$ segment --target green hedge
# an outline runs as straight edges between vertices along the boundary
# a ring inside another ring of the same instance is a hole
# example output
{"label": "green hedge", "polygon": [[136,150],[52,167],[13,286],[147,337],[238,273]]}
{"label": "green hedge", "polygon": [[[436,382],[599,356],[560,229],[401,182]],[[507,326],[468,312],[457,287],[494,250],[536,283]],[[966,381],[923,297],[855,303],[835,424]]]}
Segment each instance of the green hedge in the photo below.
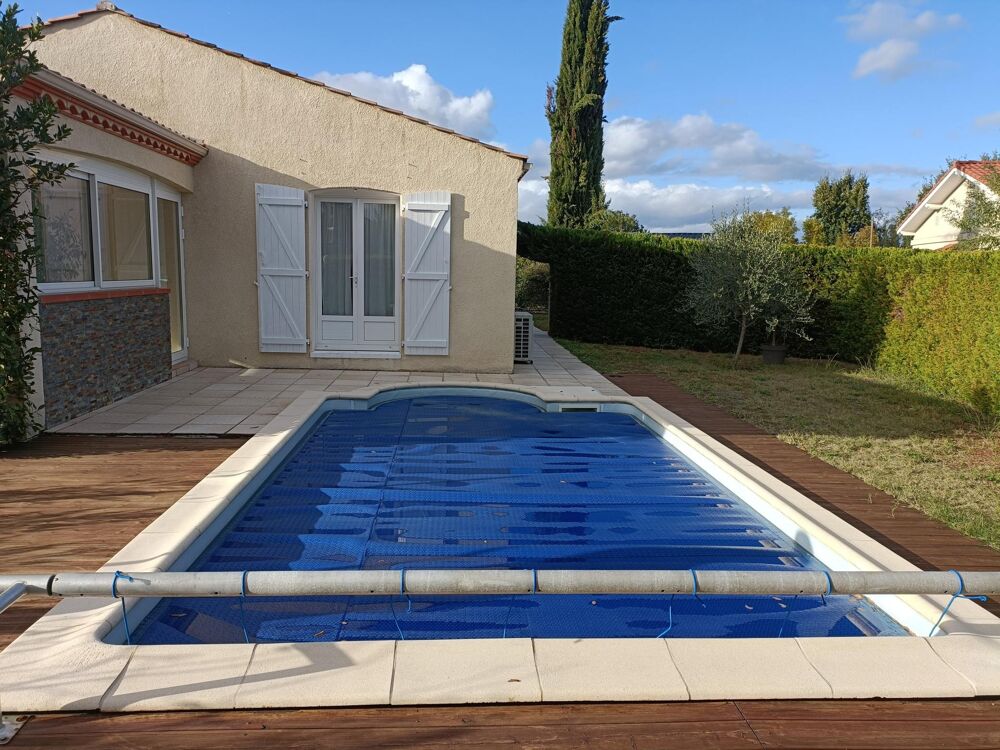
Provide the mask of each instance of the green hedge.
{"label": "green hedge", "polygon": [[[789,341],[792,354],[808,357],[830,357],[872,365],[911,380],[931,390],[971,403],[984,410],[1000,411],[1000,253],[919,251],[907,249],[796,246],[787,248],[801,258],[815,296],[814,323],[808,328],[812,341]],[[735,333],[705,331],[680,309],[691,275],[688,259],[699,246],[699,241],[640,235],[549,228],[525,223],[519,224],[518,252],[521,257],[550,264],[550,331],[557,336],[592,342],[731,352],[735,342]],[[749,350],[753,352],[763,338],[762,330],[752,332]]]}

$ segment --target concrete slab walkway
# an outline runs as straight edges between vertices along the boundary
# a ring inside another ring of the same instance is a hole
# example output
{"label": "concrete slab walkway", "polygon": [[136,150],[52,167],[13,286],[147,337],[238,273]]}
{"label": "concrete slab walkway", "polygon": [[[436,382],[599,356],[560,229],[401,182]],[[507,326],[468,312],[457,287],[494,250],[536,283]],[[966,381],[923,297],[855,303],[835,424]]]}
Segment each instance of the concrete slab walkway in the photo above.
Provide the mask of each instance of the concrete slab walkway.
{"label": "concrete slab walkway", "polygon": [[588,386],[608,395],[624,395],[623,391],[575,357],[540,330],[534,329],[533,365],[515,365],[513,374],[495,373],[442,373],[366,370],[199,368],[123,400],[53,428],[49,432],[88,434],[150,434],[202,435],[211,434],[253,435],[304,391],[346,392],[373,384],[456,381],[487,383],[512,383],[524,385]]}

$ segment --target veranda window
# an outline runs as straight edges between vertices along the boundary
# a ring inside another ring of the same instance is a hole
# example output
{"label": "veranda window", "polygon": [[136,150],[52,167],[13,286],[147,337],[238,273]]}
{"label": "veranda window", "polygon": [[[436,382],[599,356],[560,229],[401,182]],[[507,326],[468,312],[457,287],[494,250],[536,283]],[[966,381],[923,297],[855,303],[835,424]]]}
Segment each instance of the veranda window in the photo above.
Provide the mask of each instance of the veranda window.
{"label": "veranda window", "polygon": [[138,281],[152,281],[153,275],[149,196],[141,192],[99,182],[98,193],[98,202],[100,209],[100,238],[102,277],[105,281],[115,282]]}
{"label": "veranda window", "polygon": [[38,224],[37,238],[42,249],[43,261],[39,265],[38,279],[40,283],[94,283],[93,244],[90,208],[90,184],[87,178],[68,176],[58,185],[43,185],[38,194],[44,219]]}
{"label": "veranda window", "polygon": [[[100,288],[175,286],[179,283],[179,195],[149,176],[96,160],[82,158],[59,184],[43,186],[35,196],[41,215],[36,228],[41,255],[38,270],[39,289],[45,294]],[[160,206],[160,196],[169,196],[175,215]],[[70,160],[68,156],[46,156],[54,161]],[[169,256],[161,261],[160,254],[165,252]],[[160,229],[160,221],[168,225]]]}

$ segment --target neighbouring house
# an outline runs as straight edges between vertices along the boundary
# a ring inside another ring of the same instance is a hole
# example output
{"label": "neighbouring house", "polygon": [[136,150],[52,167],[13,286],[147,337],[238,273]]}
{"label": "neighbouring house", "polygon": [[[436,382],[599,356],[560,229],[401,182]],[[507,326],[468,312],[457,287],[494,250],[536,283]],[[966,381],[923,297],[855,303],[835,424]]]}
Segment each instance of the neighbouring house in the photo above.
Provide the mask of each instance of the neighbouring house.
{"label": "neighbouring house", "polygon": [[962,239],[961,232],[952,219],[963,211],[970,186],[978,187],[992,197],[997,197],[987,184],[994,174],[1000,173],[1000,162],[988,161],[955,161],[949,170],[937,180],[933,186],[899,224],[897,233],[911,238],[911,246],[920,249],[946,249]]}
{"label": "neighbouring house", "polygon": [[[54,80],[80,82],[94,111],[76,117],[81,103],[55,98],[65,116],[88,123],[48,155],[79,165],[72,178],[51,193],[41,285],[45,400],[49,426],[169,377],[171,358],[145,356],[143,346],[170,347],[175,364],[186,360],[209,366],[510,372],[513,367],[517,184],[528,168],[527,158],[137,18],[103,2],[96,9],[46,22],[45,37],[34,47]],[[159,139],[157,147],[110,124],[126,114]],[[86,240],[75,243],[59,234],[65,224]],[[89,371],[91,357],[105,360],[103,369]],[[99,315],[116,316],[116,326],[104,325]],[[91,390],[93,398],[62,396]]]}

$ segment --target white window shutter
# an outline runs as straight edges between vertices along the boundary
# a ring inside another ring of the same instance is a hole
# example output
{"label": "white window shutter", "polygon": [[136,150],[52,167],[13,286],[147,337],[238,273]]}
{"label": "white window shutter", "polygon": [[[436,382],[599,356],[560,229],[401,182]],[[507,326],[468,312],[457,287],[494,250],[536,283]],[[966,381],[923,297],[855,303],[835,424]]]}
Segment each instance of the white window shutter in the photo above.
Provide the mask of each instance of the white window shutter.
{"label": "white window shutter", "polygon": [[305,209],[305,196],[302,190],[276,185],[256,184],[256,203],[260,352],[305,352],[307,348],[306,330]]}
{"label": "white window shutter", "polygon": [[413,355],[447,355],[449,351],[449,310],[451,285],[450,270],[451,248],[451,193],[435,191],[405,195],[404,252],[404,352]]}

